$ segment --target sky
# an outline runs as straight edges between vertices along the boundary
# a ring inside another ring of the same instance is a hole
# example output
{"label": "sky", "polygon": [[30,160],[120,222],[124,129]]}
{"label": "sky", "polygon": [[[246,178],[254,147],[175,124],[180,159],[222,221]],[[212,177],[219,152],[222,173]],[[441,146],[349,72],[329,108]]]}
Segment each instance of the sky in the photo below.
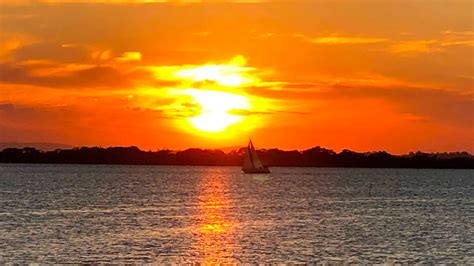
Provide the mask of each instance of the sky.
{"label": "sky", "polygon": [[472,0],[386,0],[202,1],[140,1],[62,0],[40,1],[5,0],[0,2],[0,142],[51,142],[79,146],[137,146],[145,150],[199,148],[216,148],[244,146],[251,137],[257,148],[305,149],[318,145],[336,150],[374,151],[383,150],[398,154],[421,150],[429,152],[454,151],[474,151],[474,8]]}

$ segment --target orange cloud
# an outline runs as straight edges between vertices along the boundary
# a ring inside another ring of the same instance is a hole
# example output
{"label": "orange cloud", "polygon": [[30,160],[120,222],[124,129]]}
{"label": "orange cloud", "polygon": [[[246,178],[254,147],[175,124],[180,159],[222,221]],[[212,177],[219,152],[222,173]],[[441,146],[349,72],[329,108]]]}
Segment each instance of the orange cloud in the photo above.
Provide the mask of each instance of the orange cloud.
{"label": "orange cloud", "polygon": [[31,44],[35,42],[35,38],[29,35],[24,33],[4,32],[0,32],[0,60],[4,60],[14,51],[23,46]]}
{"label": "orange cloud", "polygon": [[460,32],[452,31],[444,31],[443,34],[444,35],[443,42],[440,44],[443,46],[456,46],[460,45],[467,46],[474,46],[474,31],[464,31]]}
{"label": "orange cloud", "polygon": [[[112,4],[144,4],[161,3],[184,4],[207,3],[215,3],[215,0],[34,0],[36,1],[28,0],[10,0],[8,4],[20,4],[43,3],[81,3]],[[274,0],[222,0],[222,2],[235,3],[259,3],[270,2]]]}
{"label": "orange cloud", "polygon": [[425,53],[444,52],[448,47],[453,46],[474,46],[474,32],[469,31],[463,32],[444,31],[439,37],[435,39],[425,40],[415,40],[401,41],[394,44],[390,46],[390,51],[394,53]]}
{"label": "orange cloud", "polygon": [[121,87],[130,86],[134,81],[151,78],[151,75],[145,72],[136,70],[135,71],[125,72],[111,66],[84,66],[73,68],[64,67],[60,65],[47,66],[47,71],[44,70],[42,65],[30,65],[5,63],[0,65],[0,82],[12,84],[20,84],[42,86],[57,88],[86,88],[109,87]]}
{"label": "orange cloud", "polygon": [[418,40],[414,41],[403,41],[395,44],[390,47],[390,51],[394,52],[395,53],[425,53],[440,52],[444,50],[438,47],[437,48],[438,41],[436,40]]}
{"label": "orange cloud", "polygon": [[97,50],[93,52],[92,51],[91,56],[92,58],[100,60],[107,60],[111,58],[111,51],[109,50],[101,51],[103,50]]}
{"label": "orange cloud", "polygon": [[297,34],[294,36],[303,41],[315,44],[339,45],[348,44],[373,44],[386,42],[389,41],[385,38],[366,37],[350,36],[343,36],[333,35],[317,37],[310,37],[301,34]]}
{"label": "orange cloud", "polygon": [[136,61],[140,61],[142,58],[142,56],[140,52],[124,52],[121,56],[117,57],[116,58],[117,61],[123,62]]}

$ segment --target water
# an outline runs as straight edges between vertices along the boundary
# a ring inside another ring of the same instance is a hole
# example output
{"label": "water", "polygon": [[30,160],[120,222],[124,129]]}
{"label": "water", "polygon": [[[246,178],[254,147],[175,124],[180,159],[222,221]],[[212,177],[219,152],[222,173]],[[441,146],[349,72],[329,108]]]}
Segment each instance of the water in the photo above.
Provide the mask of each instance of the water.
{"label": "water", "polygon": [[268,263],[315,262],[380,263],[474,263],[474,170],[350,169],[322,168],[272,168],[272,175],[243,175],[238,167],[106,166],[80,165],[42,165],[0,164],[0,263],[10,262],[79,263],[98,262],[195,263],[239,263],[264,262]]}

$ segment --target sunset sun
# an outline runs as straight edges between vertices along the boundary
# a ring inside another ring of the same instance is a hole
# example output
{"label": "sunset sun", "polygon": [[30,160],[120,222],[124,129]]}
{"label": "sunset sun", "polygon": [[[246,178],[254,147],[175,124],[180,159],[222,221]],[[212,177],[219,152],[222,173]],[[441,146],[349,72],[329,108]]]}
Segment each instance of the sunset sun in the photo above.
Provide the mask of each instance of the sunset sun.
{"label": "sunset sun", "polygon": [[246,109],[250,107],[248,100],[245,96],[225,92],[206,90],[189,89],[182,92],[192,97],[194,102],[192,102],[200,107],[200,111],[198,115],[189,118],[188,121],[192,127],[200,131],[207,132],[222,132],[228,127],[241,121],[244,119],[240,116],[229,113],[233,110]]}
{"label": "sunset sun", "polygon": [[186,65],[172,68],[166,67],[160,67],[152,68],[156,77],[167,79],[179,83],[174,87],[169,89],[170,94],[176,99],[170,108],[171,112],[173,113],[179,110],[185,113],[185,121],[184,126],[188,131],[203,135],[200,133],[217,133],[212,135],[214,138],[218,132],[220,136],[227,135],[229,128],[239,123],[243,124],[241,128],[250,128],[250,125],[244,125],[247,118],[242,114],[249,113],[254,109],[259,108],[261,104],[255,105],[256,101],[254,96],[250,102],[250,96],[245,93],[244,89],[247,87],[257,85],[261,80],[253,73],[255,69],[250,67],[245,66],[246,62],[246,58],[240,55],[236,55],[228,62],[219,64],[213,63],[208,63],[201,65]]}

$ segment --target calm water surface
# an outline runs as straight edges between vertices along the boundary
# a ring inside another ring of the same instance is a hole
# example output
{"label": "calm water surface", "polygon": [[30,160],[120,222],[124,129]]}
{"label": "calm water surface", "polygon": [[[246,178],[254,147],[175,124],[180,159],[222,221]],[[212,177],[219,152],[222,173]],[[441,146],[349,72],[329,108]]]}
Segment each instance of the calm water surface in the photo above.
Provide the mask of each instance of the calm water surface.
{"label": "calm water surface", "polygon": [[80,165],[42,165],[0,164],[0,263],[9,262],[81,263],[94,262],[167,262],[176,263],[197,262],[201,263],[298,262],[427,263],[461,263],[474,264],[474,170],[348,169],[322,168],[272,168],[273,173],[269,175],[243,175],[238,167],[106,166]]}

